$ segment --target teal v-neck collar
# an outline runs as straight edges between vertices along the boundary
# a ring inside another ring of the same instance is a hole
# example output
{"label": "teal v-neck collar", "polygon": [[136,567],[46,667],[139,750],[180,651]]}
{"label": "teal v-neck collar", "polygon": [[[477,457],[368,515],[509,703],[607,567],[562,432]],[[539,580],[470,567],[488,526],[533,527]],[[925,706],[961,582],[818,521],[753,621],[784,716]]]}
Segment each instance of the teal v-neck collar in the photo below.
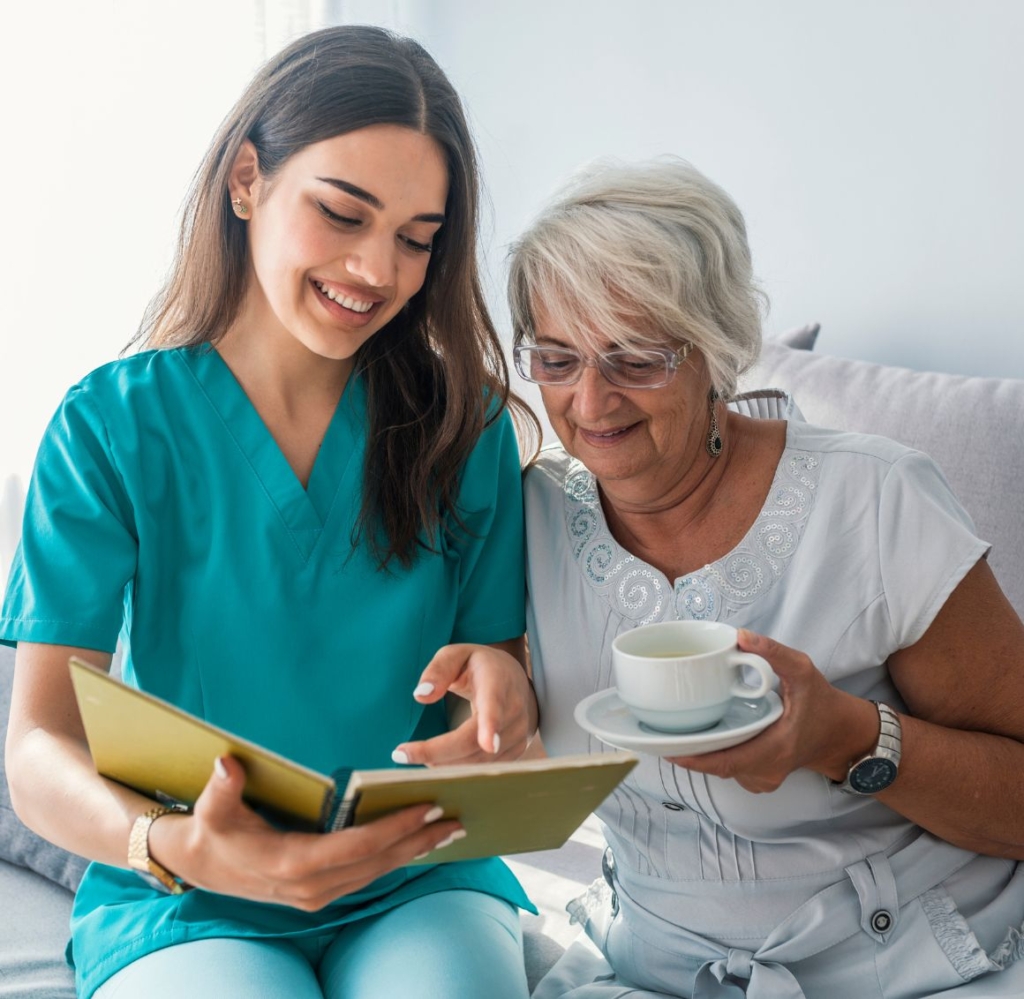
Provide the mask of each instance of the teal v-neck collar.
{"label": "teal v-neck collar", "polygon": [[231,370],[217,351],[208,345],[176,351],[240,451],[269,501],[274,506],[304,559],[309,560],[323,534],[337,514],[337,500],[342,484],[360,473],[365,442],[365,389],[362,378],[354,374],[348,380],[326,431],[306,488],[302,485],[269,430]]}

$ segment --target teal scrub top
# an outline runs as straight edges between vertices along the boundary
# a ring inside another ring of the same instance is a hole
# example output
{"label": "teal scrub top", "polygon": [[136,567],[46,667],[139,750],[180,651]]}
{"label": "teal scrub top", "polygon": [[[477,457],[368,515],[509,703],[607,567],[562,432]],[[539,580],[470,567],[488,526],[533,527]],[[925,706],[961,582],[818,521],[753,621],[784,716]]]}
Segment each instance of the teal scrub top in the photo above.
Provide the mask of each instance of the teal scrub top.
{"label": "teal scrub top", "polygon": [[[361,498],[367,423],[365,385],[360,377],[350,378],[327,431],[305,490],[232,373],[216,351],[205,347],[143,352],[97,369],[69,391],[45,434],[29,489],[22,541],[11,570],[0,625],[0,642],[30,641],[113,651],[121,635],[124,680],[319,771],[392,766],[390,752],[401,742],[445,731],[443,706],[423,707],[411,697],[421,672],[438,648],[453,642],[492,643],[520,636],[525,630],[522,503],[518,446],[507,411],[484,431],[464,469],[458,503],[463,527],[454,524],[408,568],[379,569],[365,543],[352,544]],[[79,993],[85,997],[122,966],[165,945],[213,936],[307,937],[428,893],[453,888],[476,889],[536,912],[505,864],[495,859],[400,869],[315,914],[198,891],[174,898],[150,888],[132,872],[93,863],[74,900],[72,939]]]}

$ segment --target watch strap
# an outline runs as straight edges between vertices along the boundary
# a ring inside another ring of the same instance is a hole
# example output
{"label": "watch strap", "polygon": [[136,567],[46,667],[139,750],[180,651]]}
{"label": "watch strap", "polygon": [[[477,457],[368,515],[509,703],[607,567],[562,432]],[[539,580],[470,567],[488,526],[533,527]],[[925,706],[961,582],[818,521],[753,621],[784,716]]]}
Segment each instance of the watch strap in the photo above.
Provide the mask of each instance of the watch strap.
{"label": "watch strap", "polygon": [[874,756],[884,756],[893,761],[898,767],[901,757],[902,726],[898,716],[894,710],[884,703],[875,701],[880,717],[880,731],[879,740],[875,749]]}
{"label": "watch strap", "polygon": [[874,748],[866,755],[856,760],[850,765],[846,777],[839,785],[839,790],[853,794],[863,794],[868,793],[857,788],[851,783],[851,778],[858,767],[869,761],[881,759],[889,761],[894,771],[898,770],[901,757],[902,726],[899,717],[894,710],[885,703],[872,700],[879,714],[880,731],[878,740]]}
{"label": "watch strap", "polygon": [[193,888],[183,881],[152,858],[149,852],[149,833],[154,822],[162,816],[184,811],[179,807],[155,806],[134,820],[130,833],[128,849],[128,865],[150,884],[171,894],[179,895]]}

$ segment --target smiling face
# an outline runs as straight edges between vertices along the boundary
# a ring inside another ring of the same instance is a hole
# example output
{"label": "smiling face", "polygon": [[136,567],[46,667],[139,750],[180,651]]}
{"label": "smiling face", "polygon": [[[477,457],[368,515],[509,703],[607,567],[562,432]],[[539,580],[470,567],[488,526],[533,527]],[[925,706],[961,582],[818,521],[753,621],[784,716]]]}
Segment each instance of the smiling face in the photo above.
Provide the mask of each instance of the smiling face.
{"label": "smiling face", "polygon": [[[709,421],[707,376],[700,356],[694,351],[666,386],[650,389],[627,389],[613,385],[604,378],[596,365],[586,366],[579,381],[569,386],[540,386],[541,397],[550,422],[566,451],[581,461],[593,473],[607,493],[628,490],[633,501],[655,500],[680,481],[704,456],[703,440]],[[586,358],[593,356],[593,349],[555,328],[542,308],[535,315],[536,342],[542,345],[570,347]],[[602,353],[629,346],[609,340],[601,344]]]}
{"label": "smiling face", "polygon": [[375,125],[312,144],[292,155],[271,179],[259,175],[254,148],[247,142],[238,156],[229,186],[231,199],[241,198],[246,214],[250,267],[242,316],[247,334],[280,339],[284,333],[318,356],[335,360],[351,359],[360,346],[395,317],[425,281],[433,239],[443,222],[448,189],[448,175],[443,154],[435,139],[399,125]]}

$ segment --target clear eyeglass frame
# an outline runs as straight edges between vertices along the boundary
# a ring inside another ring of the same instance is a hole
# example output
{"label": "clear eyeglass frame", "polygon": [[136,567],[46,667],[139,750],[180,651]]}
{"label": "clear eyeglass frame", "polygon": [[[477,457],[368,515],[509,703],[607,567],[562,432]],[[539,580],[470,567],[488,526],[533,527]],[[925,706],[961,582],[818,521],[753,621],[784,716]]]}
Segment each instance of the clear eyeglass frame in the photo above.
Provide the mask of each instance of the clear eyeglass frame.
{"label": "clear eyeglass frame", "polygon": [[574,385],[580,380],[586,367],[596,366],[605,380],[618,387],[637,389],[651,389],[664,387],[671,382],[680,366],[690,353],[693,345],[686,341],[679,350],[655,347],[636,350],[616,350],[587,358],[570,348],[521,343],[512,349],[516,370],[523,379],[534,384],[562,387]]}

